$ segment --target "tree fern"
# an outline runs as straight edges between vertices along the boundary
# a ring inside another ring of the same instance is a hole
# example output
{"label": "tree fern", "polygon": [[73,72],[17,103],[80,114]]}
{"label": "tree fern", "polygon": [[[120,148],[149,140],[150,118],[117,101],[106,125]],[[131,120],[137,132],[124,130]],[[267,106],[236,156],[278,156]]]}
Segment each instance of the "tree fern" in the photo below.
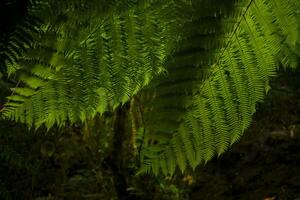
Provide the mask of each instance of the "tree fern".
{"label": "tree fern", "polygon": [[[37,17],[35,12],[31,9],[27,9],[20,6],[27,3],[26,2],[6,0],[7,1],[2,2],[1,9],[1,14],[4,13],[2,17],[4,22],[0,27],[1,28],[0,51],[0,71],[6,73],[7,65],[11,65],[16,63],[18,57],[22,55],[22,54],[26,49],[30,48],[31,43],[33,40],[31,33],[38,31],[39,26],[41,22],[39,18]],[[20,9],[20,7],[24,10],[14,10],[16,9]],[[19,16],[19,20],[15,15]]]}
{"label": "tree fern", "polygon": [[[28,50],[22,54],[16,56],[16,62],[11,63],[7,68],[20,79],[20,86],[13,89],[13,92],[1,113],[4,118],[18,121],[39,127],[44,124],[49,128],[55,125],[62,126],[69,122],[84,121],[108,110],[112,110],[128,101],[135,95],[140,98],[143,106],[143,119],[141,152],[142,172],[173,174],[177,167],[182,171],[195,167],[210,160],[215,154],[219,155],[237,140],[249,125],[257,103],[263,100],[265,93],[269,90],[268,82],[270,78],[274,77],[279,63],[294,66],[299,54],[299,12],[300,6],[297,0],[263,0],[233,1],[229,0],[197,1],[158,1],[154,0],[128,1],[101,1],[103,6],[91,1],[72,0],[61,2],[50,0],[36,1],[31,5],[44,8],[36,11],[44,23],[37,33],[32,33],[34,40]],[[56,13],[53,8],[59,8]]]}
{"label": "tree fern", "polygon": [[[67,10],[49,19],[50,23],[43,25],[32,48],[24,55],[19,58],[19,62],[9,67],[21,74],[20,79],[24,85],[23,89],[14,90],[14,95],[10,97],[3,114],[7,118],[31,124],[35,124],[37,128],[44,123],[48,128],[56,124],[61,126],[68,121],[73,123],[93,116],[98,112],[102,113],[127,101],[132,95],[137,93],[142,87],[148,84],[152,77],[164,71],[164,63],[177,42],[179,35],[173,33],[180,27],[181,16],[180,11],[182,5],[171,2],[164,3],[157,1],[142,1],[126,11],[111,10],[108,15],[104,15],[96,8],[84,10],[91,14],[80,20],[74,13]],[[32,93],[23,94],[31,89]],[[163,14],[169,18],[162,18]]]}
{"label": "tree fern", "polygon": [[[206,56],[199,60],[191,58],[181,64],[184,72],[190,74],[190,78],[206,69],[206,64],[210,64],[207,77],[204,81],[185,79],[186,90],[181,88],[181,75],[171,76],[178,67],[174,67],[178,62],[170,63],[170,76],[166,78],[173,83],[173,95],[160,84],[153,86],[152,90],[155,97],[150,104],[150,110],[144,114],[148,121],[145,125],[150,129],[148,138],[155,143],[148,148],[155,146],[163,148],[155,152],[147,150],[143,154],[145,162],[142,171],[158,173],[158,164],[164,174],[172,174],[174,169],[165,170],[166,163],[176,163],[182,172],[189,166],[193,169],[201,163],[206,163],[215,154],[219,155],[238,139],[251,122],[251,117],[255,110],[256,103],[262,101],[268,89],[268,82],[270,78],[275,76],[278,64],[284,53],[280,50],[284,46],[290,46],[286,49],[297,49],[299,38],[299,26],[298,21],[299,3],[295,1],[275,1],[254,0],[245,3],[241,12],[236,11],[232,13],[240,13],[238,18],[232,18],[220,13],[218,17],[230,21],[236,21],[229,32],[214,32],[215,36],[221,34],[225,40],[220,46],[215,48],[215,52],[205,50]],[[167,109],[169,113],[158,119],[152,118],[151,113],[155,112],[157,117]],[[167,140],[157,140],[156,134],[170,135]],[[195,66],[189,73],[189,65]],[[167,128],[165,122],[169,122],[173,120]],[[167,94],[161,95],[161,91],[167,91]],[[182,111],[180,115],[176,114],[178,109]],[[165,78],[161,78],[160,83],[165,82]],[[181,103],[173,105],[181,98]],[[230,25],[223,22],[222,26]],[[194,42],[194,38],[187,42]],[[202,33],[207,37],[207,33]],[[172,104],[172,108],[167,108]]]}

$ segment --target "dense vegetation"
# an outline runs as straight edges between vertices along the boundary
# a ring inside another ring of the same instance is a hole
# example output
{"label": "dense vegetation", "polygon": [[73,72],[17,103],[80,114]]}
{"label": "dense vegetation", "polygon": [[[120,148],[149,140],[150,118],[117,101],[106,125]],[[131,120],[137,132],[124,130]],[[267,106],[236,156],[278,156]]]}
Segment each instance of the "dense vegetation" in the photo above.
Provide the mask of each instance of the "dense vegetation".
{"label": "dense vegetation", "polygon": [[[172,184],[167,184],[168,180],[175,180],[179,174],[190,174],[198,167],[212,159],[215,155],[219,156],[235,143],[249,126],[258,103],[262,101],[271,88],[269,83],[280,67],[296,69],[300,52],[300,3],[296,0],[209,0],[171,0],[167,1],[151,0],[88,0],[70,0],[64,1],[46,0],[15,1],[5,0],[1,9],[11,11],[11,19],[1,24],[0,74],[1,143],[1,174],[6,174],[9,179],[0,179],[0,197],[7,199],[43,199],[49,193],[48,199],[109,199],[137,199],[141,198],[158,199],[168,198],[172,199],[179,198],[186,199],[185,192]],[[161,191],[158,196],[148,195],[152,191]],[[183,179],[189,184],[192,177],[188,175]],[[11,187],[15,187],[19,192],[13,193]],[[151,188],[147,193],[142,187]],[[17,181],[21,175],[24,182]]]}

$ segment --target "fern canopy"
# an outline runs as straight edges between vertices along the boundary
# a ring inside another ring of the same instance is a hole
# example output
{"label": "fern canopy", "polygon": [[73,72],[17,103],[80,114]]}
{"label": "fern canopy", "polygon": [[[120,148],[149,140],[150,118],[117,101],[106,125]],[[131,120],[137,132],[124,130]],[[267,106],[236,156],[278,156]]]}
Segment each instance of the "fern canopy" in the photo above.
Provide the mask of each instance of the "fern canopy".
{"label": "fern canopy", "polygon": [[22,122],[37,128],[43,125],[50,129],[53,125],[63,126],[67,123],[74,123],[94,117],[97,113],[101,114],[129,101],[134,95],[139,96],[144,107],[142,115],[144,131],[141,155],[142,167],[140,171],[157,174],[161,172],[166,175],[173,174],[178,167],[182,172],[189,168],[195,169],[200,163],[205,163],[215,155],[220,155],[239,139],[243,132],[249,125],[257,103],[262,101],[269,88],[268,81],[276,75],[276,70],[280,63],[286,66],[295,67],[299,56],[300,4],[297,0],[245,0],[241,1],[223,0],[200,1],[196,0],[164,1],[155,0],[125,1],[85,1],[77,0],[60,2],[52,0],[31,1],[31,10],[42,22],[38,31],[30,31],[32,42],[20,53],[6,63],[10,75],[17,76],[20,82],[9,97],[2,112],[4,118]]}
{"label": "fern canopy", "polygon": [[[93,117],[97,113],[101,113],[115,108],[121,103],[127,102],[130,98],[151,81],[152,77],[163,72],[166,60],[175,47],[180,35],[176,33],[183,22],[183,15],[182,8],[187,4],[183,3],[179,4],[171,1],[165,3],[158,1],[142,1],[130,4],[124,2],[128,7],[124,8],[123,4],[118,1],[112,6],[105,9],[95,1],[84,2],[79,1],[58,3],[57,1],[46,1],[41,6],[37,3],[32,5],[33,9],[40,6],[44,11],[40,13],[43,23],[38,33],[32,33],[35,40],[24,54],[18,57],[17,62],[7,63],[9,74],[17,74],[23,86],[13,90],[13,95],[8,98],[9,100],[3,112],[3,117],[29,124],[33,124],[38,127],[44,124],[49,128],[55,124],[62,126],[67,122],[75,123]],[[56,12],[51,9],[59,7],[63,10]]]}
{"label": "fern canopy", "polygon": [[[268,81],[276,75],[276,71],[280,62],[286,65],[295,66],[297,54],[295,49],[299,48],[299,3],[295,1],[284,1],[276,0],[270,1],[258,0],[244,2],[232,3],[233,11],[221,6],[221,1],[214,1],[212,5],[219,5],[207,14],[200,13],[200,16],[187,25],[187,29],[191,28],[196,29],[181,45],[180,49],[175,56],[174,61],[169,63],[169,76],[159,78],[147,92],[156,97],[149,100],[149,110],[145,112],[146,125],[149,130],[146,134],[145,148],[143,150],[143,164],[142,171],[157,174],[162,171],[165,175],[173,174],[177,166],[183,172],[188,168],[195,169],[199,164],[208,162],[215,154],[220,155],[231,145],[238,140],[244,131],[249,125],[257,103],[262,101],[269,88]],[[205,6],[200,4],[200,8]]]}

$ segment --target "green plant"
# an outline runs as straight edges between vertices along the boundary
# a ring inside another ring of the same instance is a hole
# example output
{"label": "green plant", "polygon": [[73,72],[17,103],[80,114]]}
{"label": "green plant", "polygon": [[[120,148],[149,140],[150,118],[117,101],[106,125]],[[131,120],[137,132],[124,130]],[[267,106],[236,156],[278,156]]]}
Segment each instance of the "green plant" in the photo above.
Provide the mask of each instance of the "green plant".
{"label": "green plant", "polygon": [[[183,172],[189,167],[194,168],[211,159],[215,154],[220,155],[231,145],[238,140],[242,133],[249,125],[257,103],[263,100],[265,93],[269,90],[268,81],[276,75],[276,71],[280,63],[286,66],[296,66],[299,49],[299,15],[300,3],[296,0],[253,0],[235,1],[225,0],[201,1],[197,0],[163,1],[154,0],[100,1],[90,1],[72,0],[61,2],[53,0],[36,0],[31,3],[33,11],[37,6],[36,14],[43,22],[37,33],[31,33],[34,40],[26,51],[16,57],[15,61],[7,64],[9,74],[17,76],[20,81],[2,110],[2,117],[28,124],[36,129],[44,125],[49,129],[54,126],[62,127],[70,123],[85,122],[95,117],[99,113],[105,118],[105,114],[116,111],[116,119],[122,120],[123,112],[129,112],[132,120],[132,133],[139,141],[137,150],[141,160],[141,172],[154,173],[173,174],[177,167]],[[119,134],[118,130],[126,130],[117,123],[115,134]],[[131,102],[130,109],[124,106]]]}
{"label": "green plant", "polygon": [[0,18],[1,24],[0,26],[1,30],[0,37],[0,72],[5,74],[7,69],[6,66],[12,64],[16,62],[18,57],[21,56],[24,51],[29,48],[33,40],[32,33],[37,32],[41,22],[35,11],[32,7],[27,7],[27,3],[30,1],[21,1],[6,0],[2,1],[1,0],[0,9],[1,14]]}

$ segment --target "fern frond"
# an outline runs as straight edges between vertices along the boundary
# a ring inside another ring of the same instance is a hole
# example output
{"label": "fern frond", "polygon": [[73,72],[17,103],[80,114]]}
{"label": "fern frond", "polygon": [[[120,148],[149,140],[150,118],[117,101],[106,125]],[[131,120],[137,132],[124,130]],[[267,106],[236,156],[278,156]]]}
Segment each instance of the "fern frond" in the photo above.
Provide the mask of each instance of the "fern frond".
{"label": "fern frond", "polygon": [[5,72],[13,70],[8,67],[15,64],[16,64],[19,57],[29,48],[30,48],[31,44],[34,39],[32,36],[32,33],[36,33],[41,23],[40,19],[34,15],[29,15],[19,23],[14,26],[16,27],[12,27],[13,30],[1,33],[0,46],[0,71]]}
{"label": "fern frond", "polygon": [[[23,87],[35,90],[32,96],[27,96],[23,98],[21,90],[15,90],[14,95],[23,101],[16,101],[16,97],[10,100],[2,115],[8,119],[12,119],[38,127],[44,124],[49,128],[55,124],[62,126],[68,121],[72,123],[83,121],[107,110],[116,108],[120,103],[124,103],[151,81],[153,77],[165,71],[164,67],[168,56],[174,50],[180,35],[173,32],[179,29],[184,21],[180,12],[181,6],[172,1],[164,3],[160,1],[141,1],[128,9],[119,11],[112,11],[104,15],[94,8],[87,7],[90,13],[82,19],[67,10],[63,10],[56,18],[51,19],[43,25],[33,44],[33,48],[23,55],[14,66],[23,82]],[[54,2],[48,1],[51,9]],[[168,13],[167,19],[160,17]],[[61,20],[61,15],[65,15],[66,19]],[[56,24],[51,22],[62,20]],[[71,8],[76,10],[76,6]]]}
{"label": "fern frond", "polygon": [[[189,44],[183,44],[183,48],[194,50],[198,47],[207,54],[203,57],[195,55],[195,59],[191,56],[182,62],[175,62],[175,65],[179,63],[183,69],[194,65],[192,72],[187,71],[189,77],[207,70],[206,79],[187,79],[185,84],[190,86],[185,88],[180,88],[181,76],[173,76],[171,62],[167,79],[178,85],[178,91],[173,87],[175,91],[169,92],[168,100],[164,100],[167,95],[160,95],[163,88],[159,84],[154,86],[154,96],[149,113],[144,114],[149,117],[147,125],[149,131],[148,139],[152,135],[162,134],[171,135],[169,142],[157,140],[152,146],[163,147],[157,154],[153,153],[151,158],[148,158],[148,166],[155,167],[155,172],[159,166],[164,174],[171,174],[175,171],[166,171],[166,165],[162,158],[168,157],[167,163],[176,163],[180,170],[184,171],[189,167],[194,168],[200,164],[205,163],[212,158],[215,154],[220,155],[231,145],[239,139],[243,132],[249,125],[257,103],[263,100],[264,96],[267,91],[269,79],[275,76],[282,46],[288,45],[291,50],[295,49],[299,40],[299,24],[297,20],[299,7],[293,7],[297,1],[284,1],[276,0],[272,1],[258,0],[253,0],[245,3],[242,12],[236,11],[232,13],[239,13],[239,17],[227,18],[228,24],[216,23],[216,32],[211,31],[216,38],[224,37],[224,42],[209,46],[203,45],[204,41],[198,40],[194,43],[195,37],[192,37]],[[178,103],[178,99],[185,99],[180,101],[183,104],[176,104],[169,111],[169,116],[177,116],[177,126],[162,127],[161,129],[152,128],[154,122],[155,127],[163,125],[168,116],[163,119],[156,120],[151,117],[151,112],[165,113],[165,106],[169,106],[174,101]],[[177,115],[177,108],[181,108],[181,113]],[[202,34],[209,38],[207,31]],[[185,95],[181,95],[185,90],[189,90]],[[175,60],[182,56],[177,54]],[[165,102],[158,106],[157,102]],[[142,160],[147,160],[146,154]],[[225,15],[218,15],[222,19]],[[235,21],[232,26],[229,22]],[[227,28],[222,29],[221,24]],[[212,49],[205,49],[212,46]],[[286,55],[290,55],[289,50]],[[165,79],[160,81],[164,83]],[[225,30],[229,30],[226,34]]]}
{"label": "fern frond", "polygon": [[[55,125],[62,126],[68,122],[73,123],[91,118],[97,114],[114,109],[129,100],[147,86],[141,94],[145,108],[144,117],[145,135],[141,152],[142,172],[173,174],[177,167],[183,172],[188,168],[195,169],[199,164],[208,162],[215,154],[220,155],[241,136],[243,132],[249,125],[257,103],[262,101],[268,89],[268,80],[275,76],[278,63],[294,65],[299,54],[299,13],[300,5],[297,0],[255,0],[235,1],[213,0],[209,2],[193,0],[169,1],[148,0],[134,1],[114,1],[102,0],[103,6],[92,1],[70,0],[61,2],[53,0],[35,0],[32,9],[44,22],[37,33],[31,33],[34,39],[25,53],[14,52],[14,61],[10,63],[9,70],[19,78],[21,85],[15,89],[2,113],[5,118],[33,125],[37,128],[43,125],[49,128]],[[36,9],[35,5],[44,7],[40,10]]]}

